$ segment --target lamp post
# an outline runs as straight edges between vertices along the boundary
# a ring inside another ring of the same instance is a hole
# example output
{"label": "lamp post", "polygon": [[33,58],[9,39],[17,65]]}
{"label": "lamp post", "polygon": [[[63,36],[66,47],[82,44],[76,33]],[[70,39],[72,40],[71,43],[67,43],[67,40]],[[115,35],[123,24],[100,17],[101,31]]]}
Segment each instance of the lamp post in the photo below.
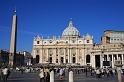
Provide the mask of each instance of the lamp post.
{"label": "lamp post", "polygon": [[121,69],[122,65],[122,61],[120,60],[116,60],[114,65],[117,67],[117,74],[118,82],[122,82]]}

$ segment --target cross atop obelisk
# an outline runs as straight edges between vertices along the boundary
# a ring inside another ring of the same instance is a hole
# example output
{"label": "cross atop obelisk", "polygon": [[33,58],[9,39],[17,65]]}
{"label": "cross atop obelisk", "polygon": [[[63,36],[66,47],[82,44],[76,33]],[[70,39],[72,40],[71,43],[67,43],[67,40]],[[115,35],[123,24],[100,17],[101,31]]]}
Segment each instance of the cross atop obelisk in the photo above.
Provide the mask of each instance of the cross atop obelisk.
{"label": "cross atop obelisk", "polygon": [[10,48],[9,61],[9,65],[13,66],[14,62],[14,57],[16,53],[16,44],[17,30],[17,19],[16,10],[14,10],[13,18],[12,21],[12,25],[11,38]]}

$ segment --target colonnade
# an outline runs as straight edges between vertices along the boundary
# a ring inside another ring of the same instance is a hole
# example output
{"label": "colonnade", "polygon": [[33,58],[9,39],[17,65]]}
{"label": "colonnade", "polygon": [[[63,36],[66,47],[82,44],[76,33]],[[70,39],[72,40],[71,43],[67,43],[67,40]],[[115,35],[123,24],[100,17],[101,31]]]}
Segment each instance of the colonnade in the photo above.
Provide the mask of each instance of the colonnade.
{"label": "colonnade", "polygon": [[91,63],[92,67],[96,68],[96,61],[97,61],[95,57],[95,56],[99,55],[100,57],[100,67],[103,68],[104,67],[103,62],[104,61],[109,61],[111,67],[114,68],[115,67],[114,64],[116,60],[121,60],[123,65],[124,63],[124,53],[109,53],[111,54],[108,53],[106,54],[95,54],[91,55],[91,58],[92,62]]}
{"label": "colonnade", "polygon": [[[80,53],[78,48],[55,48],[51,48],[51,52],[49,48],[45,48],[43,49],[39,49],[39,52],[37,52],[37,49],[33,50],[34,55],[35,54],[33,58],[36,58],[37,55],[39,55],[39,63],[47,63],[47,62],[52,63],[59,63],[57,64],[66,63],[81,63],[82,61],[81,62],[82,58],[80,61],[80,57],[83,58],[83,53],[84,55],[83,49],[81,53]],[[51,58],[51,62],[50,62],[50,58]],[[62,49],[62,51],[60,50]]]}

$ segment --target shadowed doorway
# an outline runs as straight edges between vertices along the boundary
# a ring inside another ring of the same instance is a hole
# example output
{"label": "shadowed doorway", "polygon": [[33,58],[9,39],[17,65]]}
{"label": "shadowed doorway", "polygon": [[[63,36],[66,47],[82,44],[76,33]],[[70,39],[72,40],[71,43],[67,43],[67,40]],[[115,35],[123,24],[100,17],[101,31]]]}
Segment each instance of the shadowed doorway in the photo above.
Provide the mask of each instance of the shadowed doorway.
{"label": "shadowed doorway", "polygon": [[96,67],[100,67],[100,55],[95,55],[95,65]]}
{"label": "shadowed doorway", "polygon": [[39,63],[39,55],[36,55],[36,63]]}

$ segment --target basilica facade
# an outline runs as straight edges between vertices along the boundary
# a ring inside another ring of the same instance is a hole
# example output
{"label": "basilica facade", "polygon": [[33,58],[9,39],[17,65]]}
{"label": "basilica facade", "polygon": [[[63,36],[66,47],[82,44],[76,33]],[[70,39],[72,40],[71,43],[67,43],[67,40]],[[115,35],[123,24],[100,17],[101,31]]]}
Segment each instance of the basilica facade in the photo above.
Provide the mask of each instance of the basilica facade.
{"label": "basilica facade", "polygon": [[84,65],[91,64],[91,54],[90,52],[93,47],[93,37],[88,34],[87,34],[82,37],[81,37],[80,33],[77,29],[73,24],[71,20],[68,25],[63,32],[61,37],[58,37],[58,38],[54,36],[55,37],[49,38],[45,38],[38,36],[34,38],[33,44],[32,55],[33,57],[36,61],[36,63],[48,63],[63,64],[63,63],[66,64],[77,64]]}
{"label": "basilica facade", "polygon": [[71,64],[78,65],[76,64],[83,66],[89,65],[95,68],[98,67],[104,68],[105,67],[110,67],[114,68],[115,66],[115,61],[120,60],[123,65],[124,63],[124,42],[123,44],[124,38],[124,31],[119,31],[107,30],[103,33],[106,33],[102,36],[102,40],[100,44],[94,44],[93,36],[92,36],[88,34],[84,35],[80,35],[80,33],[77,29],[73,24],[71,20],[68,25],[62,33],[61,37],[57,37],[53,36],[52,38],[45,38],[38,36],[34,38],[32,52],[33,59],[35,60],[35,63],[40,64],[48,63],[61,64]]}

